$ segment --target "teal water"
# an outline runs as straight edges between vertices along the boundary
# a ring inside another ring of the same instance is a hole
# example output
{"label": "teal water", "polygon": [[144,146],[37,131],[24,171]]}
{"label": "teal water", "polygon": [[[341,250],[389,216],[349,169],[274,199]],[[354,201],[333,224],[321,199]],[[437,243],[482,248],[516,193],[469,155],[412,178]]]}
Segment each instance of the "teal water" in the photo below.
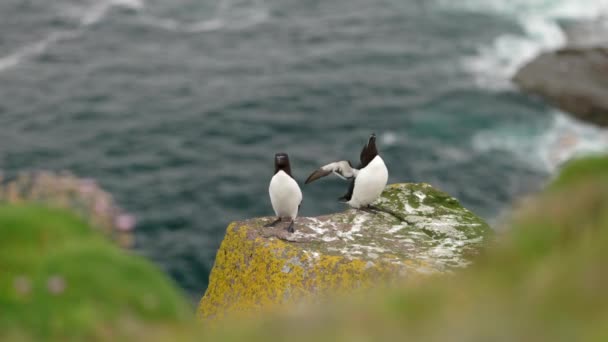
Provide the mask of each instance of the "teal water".
{"label": "teal water", "polygon": [[[7,173],[36,169],[69,170],[80,176],[96,178],[124,207],[138,216],[137,250],[163,268],[194,298],[204,291],[217,249],[229,221],[272,214],[267,192],[274,152],[289,152],[296,178],[301,181],[317,166],[341,158],[355,159],[371,131],[379,135],[379,147],[389,168],[391,182],[428,182],[459,198],[465,206],[491,221],[517,197],[539,189],[561,162],[577,152],[608,147],[606,132],[574,121],[534,99],[518,93],[508,80],[517,67],[536,52],[563,43],[555,21],[562,17],[586,18],[599,10],[604,0],[591,9],[574,1],[515,1],[511,7],[500,1],[449,1],[383,0],[269,1],[221,0],[140,1],[136,0],[46,1],[3,0],[0,4],[0,168]],[[344,193],[347,184],[335,179],[304,187],[303,215],[319,215],[343,209],[335,199]]]}

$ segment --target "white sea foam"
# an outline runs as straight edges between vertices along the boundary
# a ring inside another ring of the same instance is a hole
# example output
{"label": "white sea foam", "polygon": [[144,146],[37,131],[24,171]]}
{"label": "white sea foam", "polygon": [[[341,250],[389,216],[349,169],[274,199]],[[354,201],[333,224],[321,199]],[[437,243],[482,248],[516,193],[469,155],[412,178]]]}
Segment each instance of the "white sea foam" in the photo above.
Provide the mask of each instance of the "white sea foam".
{"label": "white sea foam", "polygon": [[78,16],[79,26],[73,30],[52,32],[46,37],[38,41],[23,46],[11,53],[5,56],[0,56],[0,72],[10,69],[17,66],[24,61],[33,58],[42,54],[50,47],[58,42],[76,38],[88,27],[99,22],[104,19],[108,12],[113,7],[122,7],[134,10],[141,10],[144,6],[143,0],[110,0],[98,2],[97,1],[86,7],[66,7],[62,8],[62,14],[66,14],[69,16]]}
{"label": "white sea foam", "polygon": [[255,10],[250,12],[248,16],[235,16],[217,17],[212,19],[189,23],[186,23],[171,19],[148,16],[142,18],[143,22],[159,28],[177,32],[192,33],[199,33],[223,30],[234,31],[242,30],[253,27],[266,21],[270,14],[265,10]]}
{"label": "white sea foam", "polygon": [[111,5],[118,6],[128,8],[135,10],[141,10],[145,7],[145,3],[144,0],[110,0],[108,1]]}
{"label": "white sea foam", "polygon": [[521,36],[510,34],[502,35],[496,38],[490,46],[479,46],[477,55],[465,57],[462,62],[464,67],[475,76],[478,86],[498,90],[511,88],[511,78],[521,66],[532,59],[544,50],[557,48],[565,43],[565,36],[559,27],[553,22],[541,17],[529,17],[521,21],[527,35]]}
{"label": "white sea foam", "polygon": [[[479,152],[500,151],[505,151],[512,154],[518,159],[528,163],[533,167],[543,172],[552,173],[564,162],[577,155],[608,152],[608,130],[573,119],[568,115],[558,111],[554,111],[551,119],[546,126],[537,128],[531,134],[526,123],[521,126],[503,127],[498,130],[481,131],[473,137],[472,144],[474,149]],[[517,132],[526,132],[518,135]]]}
{"label": "white sea foam", "polygon": [[[496,37],[491,44],[480,46],[476,55],[465,57],[462,62],[465,69],[471,72],[480,87],[499,91],[512,88],[511,78],[521,66],[543,51],[557,48],[566,44],[566,38],[558,23],[559,20],[591,20],[608,14],[608,0],[583,1],[577,0],[462,0],[458,1],[438,0],[444,9],[491,14],[511,19],[521,26],[523,34],[504,34]],[[472,142],[475,149],[479,151],[497,150],[510,152],[519,159],[529,163],[534,167],[545,172],[554,172],[559,165],[576,155],[581,154],[608,151],[608,131],[576,120],[561,112],[555,111],[551,114],[552,119],[543,127],[532,128],[528,125],[505,127],[476,134]]]}
{"label": "white sea foam", "polygon": [[104,19],[111,8],[116,7],[124,8],[136,11],[140,11],[144,8],[145,4],[142,0],[109,0],[103,1],[93,2],[89,5],[83,8],[66,8],[65,11],[76,12],[80,20],[81,26],[86,27],[97,23]]}
{"label": "white sea foam", "polygon": [[12,53],[3,57],[0,57],[0,72],[14,67],[21,63],[23,60],[42,54],[50,46],[61,40],[70,39],[76,36],[77,33],[70,31],[65,31],[63,32],[54,32],[45,38],[39,41],[23,46]]}
{"label": "white sea foam", "polygon": [[153,27],[175,32],[194,33],[199,33],[216,31],[221,30],[243,30],[267,21],[270,16],[268,8],[263,0],[221,0],[216,9],[215,14],[212,18],[204,20],[192,22],[183,22],[178,20],[148,15],[144,15],[140,17],[142,22]]}
{"label": "white sea foam", "polygon": [[[149,26],[156,28],[174,32],[193,33],[199,33],[217,31],[224,29],[236,29],[238,26],[230,26],[224,19],[217,18],[189,23],[185,23],[174,19],[157,17],[146,15],[139,18],[141,22]],[[242,22],[236,25],[244,25]]]}
{"label": "white sea foam", "polygon": [[383,146],[390,146],[394,145],[398,142],[399,138],[397,134],[395,132],[391,131],[387,131],[387,132],[381,134],[380,137]]}
{"label": "white sea foam", "polygon": [[84,4],[59,7],[62,15],[73,18],[79,23],[74,30],[53,32],[39,41],[27,44],[7,55],[0,57],[0,72],[10,69],[27,60],[43,54],[48,48],[61,41],[75,38],[81,35],[87,28],[104,20],[113,7],[118,7],[140,12],[139,18],[144,24],[171,31],[190,33],[198,33],[215,31],[224,29],[229,30],[243,30],[267,21],[269,17],[269,11],[263,0],[223,0],[219,3],[214,17],[210,19],[188,23],[181,22],[173,19],[156,17],[143,13],[146,3],[142,0],[108,0],[104,1],[92,1]]}
{"label": "white sea foam", "polygon": [[577,0],[514,0],[510,1],[498,0],[438,0],[442,8],[450,10],[487,13],[512,19],[521,26],[523,34],[506,34],[496,37],[490,45],[479,46],[477,54],[465,57],[462,62],[465,69],[471,72],[479,86],[487,89],[504,90],[512,87],[510,80],[518,68],[542,51],[556,48],[565,44],[565,36],[558,24],[559,19],[590,20],[600,16],[608,14],[608,0],[583,1]]}

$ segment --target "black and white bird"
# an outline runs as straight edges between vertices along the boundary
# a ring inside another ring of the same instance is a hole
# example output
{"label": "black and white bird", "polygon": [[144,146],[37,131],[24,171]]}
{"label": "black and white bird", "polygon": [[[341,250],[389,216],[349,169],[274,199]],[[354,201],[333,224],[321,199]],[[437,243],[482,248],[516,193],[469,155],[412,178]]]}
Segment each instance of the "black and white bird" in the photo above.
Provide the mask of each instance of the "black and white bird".
{"label": "black and white bird", "polygon": [[270,182],[269,189],[269,193],[272,206],[277,217],[275,221],[266,225],[266,227],[271,227],[282,221],[282,219],[290,219],[290,224],[287,229],[288,232],[294,233],[294,223],[297,216],[302,199],[302,193],[296,181],[292,176],[289,158],[286,153],[277,153],[274,158],[275,172]]}
{"label": "black and white bird", "polygon": [[363,148],[360,155],[360,163],[357,168],[353,168],[351,163],[348,160],[335,162],[323,166],[312,173],[305,182],[305,185],[332,173],[343,179],[350,180],[349,188],[347,193],[339,199],[354,208],[361,209],[368,209],[373,202],[381,195],[388,181],[388,170],[383,160],[378,153],[376,145],[376,135],[372,134],[367,143]]}

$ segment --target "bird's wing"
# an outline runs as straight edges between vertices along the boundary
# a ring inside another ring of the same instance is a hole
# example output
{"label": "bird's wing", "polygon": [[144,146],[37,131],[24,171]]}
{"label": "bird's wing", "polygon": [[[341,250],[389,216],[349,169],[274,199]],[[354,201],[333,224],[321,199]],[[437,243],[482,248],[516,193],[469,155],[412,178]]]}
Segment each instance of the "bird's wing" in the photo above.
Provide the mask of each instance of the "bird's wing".
{"label": "bird's wing", "polygon": [[347,193],[338,199],[339,201],[344,202],[348,202],[351,200],[354,190],[355,183],[355,179],[351,179],[349,182],[349,187]]}
{"label": "bird's wing", "polygon": [[359,170],[352,167],[349,161],[338,161],[323,166],[316,170],[309,176],[305,182],[307,184],[333,173],[339,177],[346,180],[354,178],[358,173]]}

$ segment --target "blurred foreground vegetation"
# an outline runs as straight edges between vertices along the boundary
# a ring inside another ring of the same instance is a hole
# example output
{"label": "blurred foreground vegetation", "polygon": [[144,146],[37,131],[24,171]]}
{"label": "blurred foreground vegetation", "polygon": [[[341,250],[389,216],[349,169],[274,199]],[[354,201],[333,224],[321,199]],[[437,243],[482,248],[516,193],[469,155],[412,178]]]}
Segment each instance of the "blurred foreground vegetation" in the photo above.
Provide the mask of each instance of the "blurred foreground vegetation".
{"label": "blurred foreground vegetation", "polygon": [[118,208],[110,195],[101,189],[93,180],[79,179],[71,175],[41,172],[34,174],[23,174],[1,183],[0,190],[0,341],[43,340],[122,340],[154,334],[159,328],[191,321],[192,309],[169,279],[146,260],[134,255],[126,249],[132,244],[135,218]]}
{"label": "blurred foreground vegetation", "polygon": [[141,325],[153,323],[165,324],[186,321],[191,315],[191,309],[169,281],[147,261],[121,250],[96,231],[92,230],[83,220],[68,212],[32,205],[1,205],[0,213],[0,340],[7,341],[26,339],[45,340],[52,338],[57,340],[98,338],[108,340],[141,334]]}
{"label": "blurred foreground vegetation", "polygon": [[344,295],[322,306],[302,305],[251,317],[234,317],[201,325],[194,322],[194,309],[186,306],[183,299],[163,275],[146,262],[116,247],[76,217],[63,211],[22,204],[0,205],[0,341],[7,337],[29,339],[94,337],[105,340],[137,336],[148,339],[175,341],[187,340],[308,341],[376,341],[380,340],[469,341],[608,341],[608,157],[592,157],[569,163],[543,193],[518,205],[506,233],[486,248],[473,267],[461,272],[390,287],[382,287],[370,293]]}

